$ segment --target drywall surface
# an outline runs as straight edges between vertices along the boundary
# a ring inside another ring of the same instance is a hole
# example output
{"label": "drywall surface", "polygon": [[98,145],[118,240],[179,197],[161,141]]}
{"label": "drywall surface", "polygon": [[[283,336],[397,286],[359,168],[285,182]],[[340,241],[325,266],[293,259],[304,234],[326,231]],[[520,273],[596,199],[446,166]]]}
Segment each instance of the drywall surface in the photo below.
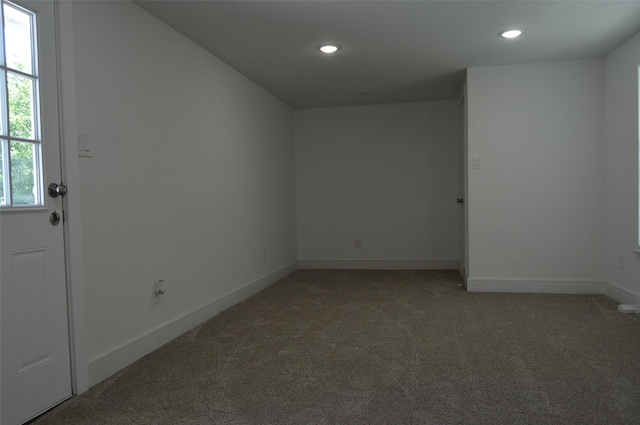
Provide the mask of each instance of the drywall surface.
{"label": "drywall surface", "polygon": [[604,213],[603,198],[603,60],[588,60],[493,67],[473,68],[468,70],[468,170],[469,252],[468,267],[470,282],[478,281],[488,285],[485,289],[495,290],[497,286],[513,283],[545,286],[545,292],[554,291],[553,284],[564,285],[568,292],[580,291],[579,286],[586,283],[588,292],[599,290],[597,284],[603,281],[604,273],[602,268]]}
{"label": "drywall surface", "polygon": [[[296,252],[295,173],[292,110],[214,57],[130,2],[74,2],[78,129],[89,142],[92,158],[80,158],[89,365],[116,355],[188,314],[292,264],[295,269]],[[153,284],[159,279],[165,279],[166,293],[159,304],[153,304]]]}
{"label": "drywall surface", "polygon": [[[385,105],[295,110],[294,114],[296,155],[298,228],[298,255],[303,265],[308,263],[331,267],[342,263],[346,267],[385,268],[410,267],[413,261],[419,267],[447,267],[458,261],[458,219],[461,209],[456,202],[460,186],[459,147],[457,136],[459,121],[459,108],[457,100]],[[355,239],[361,240],[361,248],[355,248]]]}
{"label": "drywall surface", "polygon": [[607,282],[631,293],[635,298],[625,302],[640,302],[640,254],[631,251],[638,248],[638,67],[640,63],[640,33],[607,56],[605,63],[605,198],[606,214],[605,262]]}

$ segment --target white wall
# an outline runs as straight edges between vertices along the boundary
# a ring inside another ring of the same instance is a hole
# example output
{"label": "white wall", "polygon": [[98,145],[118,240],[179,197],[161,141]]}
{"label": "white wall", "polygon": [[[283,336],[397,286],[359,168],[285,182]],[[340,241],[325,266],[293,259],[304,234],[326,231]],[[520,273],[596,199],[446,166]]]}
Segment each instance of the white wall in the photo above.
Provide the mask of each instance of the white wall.
{"label": "white wall", "polygon": [[640,65],[640,33],[606,57],[605,65],[605,169],[606,195],[605,199],[606,211],[605,251],[606,281],[614,286],[612,295],[617,295],[617,299],[626,302],[640,302],[640,254],[631,251],[637,248],[638,238],[638,78],[638,65]]}
{"label": "white wall", "polygon": [[[459,194],[459,145],[456,138],[459,124],[458,101],[442,101],[400,104],[296,110],[294,114],[296,153],[298,229],[298,252],[301,267],[337,267],[396,268],[431,267],[458,268],[458,229],[460,208],[455,201]],[[354,248],[355,238],[361,239],[362,248]]]}
{"label": "white wall", "polygon": [[[603,109],[603,60],[588,60],[468,69],[468,131],[469,285],[470,290],[489,290],[567,292],[599,292],[604,278],[602,263],[604,234]],[[473,156],[481,156],[482,169],[473,169]]]}
{"label": "white wall", "polygon": [[[292,111],[277,99],[130,2],[74,2],[76,76],[79,132],[90,134],[93,158],[80,158],[90,380],[93,384],[213,314],[295,269],[296,251],[295,173]],[[151,303],[154,280],[165,278],[167,293],[159,306]],[[252,283],[256,284],[230,298],[223,297]]]}

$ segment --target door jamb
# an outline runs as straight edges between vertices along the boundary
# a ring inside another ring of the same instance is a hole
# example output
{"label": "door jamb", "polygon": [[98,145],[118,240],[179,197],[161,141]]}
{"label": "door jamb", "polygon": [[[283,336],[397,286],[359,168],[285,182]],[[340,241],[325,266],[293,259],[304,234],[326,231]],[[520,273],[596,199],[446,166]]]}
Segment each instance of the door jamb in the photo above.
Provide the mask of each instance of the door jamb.
{"label": "door jamb", "polygon": [[72,391],[75,396],[89,389],[84,284],[81,211],[80,199],[80,187],[77,128],[75,72],[72,2],[55,0],[55,24],[57,51],[56,57],[58,76],[59,113],[62,177],[70,192],[65,198],[65,253],[70,342]]}

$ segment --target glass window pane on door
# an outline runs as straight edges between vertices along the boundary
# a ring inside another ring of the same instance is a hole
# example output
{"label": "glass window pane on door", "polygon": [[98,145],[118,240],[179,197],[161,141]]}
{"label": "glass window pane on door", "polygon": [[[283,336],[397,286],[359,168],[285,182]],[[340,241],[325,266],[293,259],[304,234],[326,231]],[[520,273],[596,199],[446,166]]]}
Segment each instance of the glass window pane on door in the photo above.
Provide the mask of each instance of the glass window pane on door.
{"label": "glass window pane on door", "polygon": [[11,177],[11,184],[12,204],[17,206],[32,205],[36,204],[38,196],[38,190],[35,170],[37,169],[37,157],[36,152],[37,146],[31,143],[11,142],[10,151]]}
{"label": "glass window pane on door", "polygon": [[34,108],[35,104],[34,93],[34,81],[30,78],[9,72],[7,77],[9,104],[9,121],[10,137],[33,140],[35,139],[35,119]]}
{"label": "glass window pane on door", "polygon": [[4,8],[5,32],[6,46],[5,51],[6,55],[7,67],[12,69],[21,71],[27,74],[33,74],[33,31],[31,15],[6,4],[5,3]]}

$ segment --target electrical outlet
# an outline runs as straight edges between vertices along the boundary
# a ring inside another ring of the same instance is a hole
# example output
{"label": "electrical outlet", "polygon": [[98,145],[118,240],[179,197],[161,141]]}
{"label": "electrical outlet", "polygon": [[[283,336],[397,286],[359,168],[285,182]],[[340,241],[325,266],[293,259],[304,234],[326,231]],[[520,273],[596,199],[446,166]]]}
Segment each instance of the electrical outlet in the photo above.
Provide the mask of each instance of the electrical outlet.
{"label": "electrical outlet", "polygon": [[630,304],[620,304],[622,305],[618,305],[618,310],[623,313],[627,314],[632,313],[639,314],[640,312],[640,308],[638,305]]}
{"label": "electrical outlet", "polygon": [[354,248],[359,249],[361,248],[361,239],[355,239],[354,242]]}

